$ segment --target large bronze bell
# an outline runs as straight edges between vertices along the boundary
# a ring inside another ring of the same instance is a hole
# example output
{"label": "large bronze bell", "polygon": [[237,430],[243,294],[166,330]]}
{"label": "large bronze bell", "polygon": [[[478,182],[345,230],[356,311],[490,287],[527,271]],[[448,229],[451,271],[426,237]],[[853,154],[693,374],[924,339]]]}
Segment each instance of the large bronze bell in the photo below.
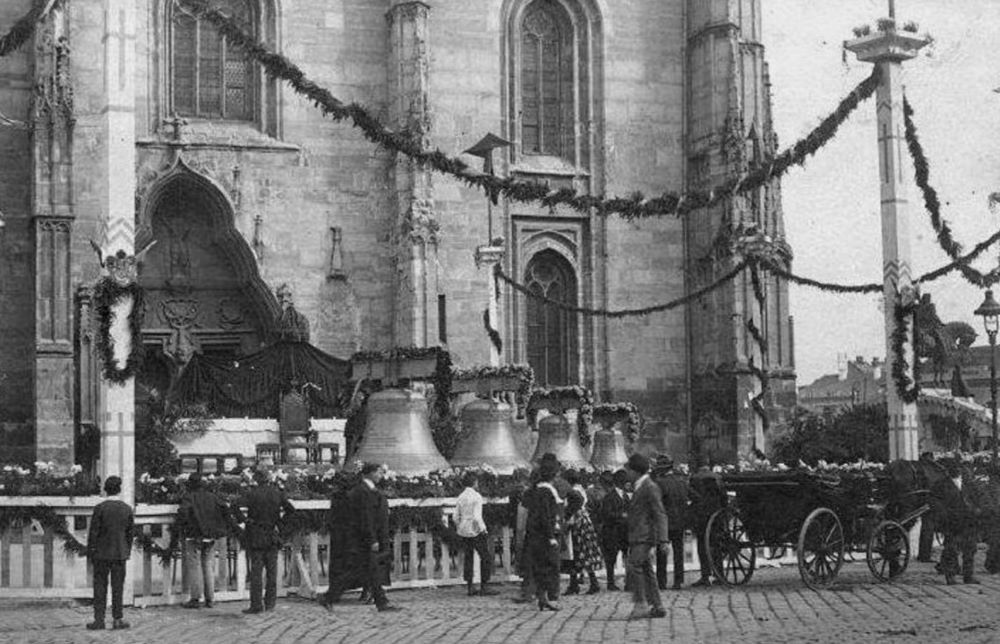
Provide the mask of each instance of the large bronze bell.
{"label": "large bronze bell", "polygon": [[538,440],[532,462],[537,463],[545,453],[552,452],[563,467],[578,469],[591,469],[586,455],[580,444],[576,425],[572,424],[561,414],[552,414],[538,420]]}
{"label": "large bronze bell", "polygon": [[362,441],[354,457],[355,460],[385,464],[391,470],[404,475],[426,474],[432,471],[449,469],[450,465],[435,446],[427,419],[427,400],[421,393],[410,390],[386,389],[372,394],[367,400],[367,420]]}
{"label": "large bronze bell", "polygon": [[625,437],[622,432],[613,428],[611,429],[601,429],[593,433],[593,448],[590,462],[597,471],[616,470],[623,468],[628,458],[625,446]]}
{"label": "large bronze bell", "polygon": [[503,474],[511,474],[515,469],[528,467],[528,462],[517,449],[511,423],[512,407],[506,403],[477,399],[464,406],[460,415],[460,419],[464,435],[451,460],[451,465],[465,467],[486,464]]}

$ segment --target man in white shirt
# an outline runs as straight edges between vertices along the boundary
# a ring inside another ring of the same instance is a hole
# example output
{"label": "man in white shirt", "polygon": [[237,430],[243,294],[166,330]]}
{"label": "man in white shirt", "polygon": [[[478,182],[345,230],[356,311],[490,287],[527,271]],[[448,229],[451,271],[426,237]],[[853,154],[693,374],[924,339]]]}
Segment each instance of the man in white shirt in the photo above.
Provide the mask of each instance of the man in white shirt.
{"label": "man in white shirt", "polygon": [[[464,543],[464,578],[466,582],[468,594],[485,596],[498,594],[496,590],[487,587],[491,576],[493,558],[490,546],[490,540],[483,517],[483,499],[478,490],[479,485],[478,476],[473,472],[468,472],[463,476],[464,491],[457,497],[455,519],[457,533]],[[480,588],[478,592],[474,590],[473,577],[473,552],[480,556]]]}

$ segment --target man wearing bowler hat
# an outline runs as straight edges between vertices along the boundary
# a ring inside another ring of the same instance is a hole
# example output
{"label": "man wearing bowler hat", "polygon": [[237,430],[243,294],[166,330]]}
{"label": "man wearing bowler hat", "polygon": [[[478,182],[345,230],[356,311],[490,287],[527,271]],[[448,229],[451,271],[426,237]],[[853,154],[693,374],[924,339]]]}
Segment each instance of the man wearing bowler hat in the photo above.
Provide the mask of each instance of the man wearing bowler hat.
{"label": "man wearing bowler hat", "polygon": [[662,500],[661,490],[649,475],[650,462],[643,454],[635,453],[629,457],[626,468],[634,487],[633,497],[628,508],[629,543],[628,568],[632,586],[634,604],[630,619],[644,618],[661,618],[666,616],[653,568],[656,550],[665,548],[668,541],[668,523]]}

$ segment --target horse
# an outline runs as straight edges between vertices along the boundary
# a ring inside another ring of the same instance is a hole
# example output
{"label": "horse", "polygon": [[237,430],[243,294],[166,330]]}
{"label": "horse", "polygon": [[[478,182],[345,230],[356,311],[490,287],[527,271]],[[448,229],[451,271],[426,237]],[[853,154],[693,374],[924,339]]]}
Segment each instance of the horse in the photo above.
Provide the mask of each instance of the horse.
{"label": "horse", "polygon": [[900,522],[908,530],[913,526],[920,515],[927,511],[932,504],[931,490],[938,481],[948,478],[941,463],[925,459],[914,461],[896,460],[889,463],[886,467],[888,481],[886,517]]}

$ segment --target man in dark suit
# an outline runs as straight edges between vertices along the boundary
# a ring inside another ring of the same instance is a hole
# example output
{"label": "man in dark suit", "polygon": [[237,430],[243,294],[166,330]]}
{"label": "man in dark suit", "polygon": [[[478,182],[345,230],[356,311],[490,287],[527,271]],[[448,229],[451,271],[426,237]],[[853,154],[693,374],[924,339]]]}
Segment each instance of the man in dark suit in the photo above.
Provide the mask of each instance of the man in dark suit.
{"label": "man in dark suit", "polygon": [[[687,478],[673,471],[673,459],[664,453],[657,457],[654,467],[654,480],[660,488],[663,502],[668,521],[668,536],[673,556],[673,589],[677,590],[682,587],[684,576],[684,539],[685,521],[688,510],[689,488]],[[667,582],[667,559],[666,552],[659,550],[656,557],[656,572],[659,590],[665,590]]]}
{"label": "man in dark suit", "polygon": [[[663,506],[661,490],[649,476],[649,460],[638,452],[629,457],[626,468],[634,487],[633,497],[628,507],[629,545],[628,565],[634,605],[630,619],[646,617],[661,618],[666,616],[653,568],[656,550],[665,548],[668,542],[668,520]],[[651,608],[646,610],[647,601]]]}
{"label": "man in dark suit", "polygon": [[388,584],[390,538],[388,524],[388,504],[386,498],[375,488],[385,474],[382,465],[368,463],[361,467],[362,480],[349,492],[346,502],[350,522],[345,525],[342,537],[344,558],[342,567],[336,577],[332,576],[327,593],[320,599],[320,603],[327,608],[338,602],[344,590],[361,585],[371,593],[378,612],[391,611],[399,609],[389,604],[383,585]]}
{"label": "man in dark suit", "polygon": [[690,522],[693,534],[696,540],[697,550],[700,566],[700,579],[691,586],[710,586],[712,582],[712,568],[710,560],[710,550],[705,538],[706,530],[711,516],[717,511],[726,506],[727,498],[722,486],[721,477],[706,464],[700,464],[695,473],[691,476],[689,484],[690,500]]}
{"label": "man in dark suit", "polygon": [[[921,517],[921,522],[919,534],[917,561],[922,562],[932,562],[932,557],[931,553],[936,529],[937,528],[933,511],[927,511]],[[934,454],[928,450],[920,454],[919,460],[924,463],[934,463]]]}
{"label": "man in dark suit", "polygon": [[177,517],[179,526],[184,537],[184,553],[189,585],[189,601],[181,605],[187,608],[200,608],[203,590],[205,599],[204,605],[207,609],[214,606],[214,586],[218,539],[224,537],[228,532],[229,504],[204,487],[200,474],[192,473],[187,480],[188,493],[183,497],[179,506]]}
{"label": "man in dark suit", "polygon": [[609,486],[608,492],[604,495],[599,506],[598,517],[600,528],[600,537],[602,552],[605,561],[608,590],[620,590],[615,581],[615,566],[620,552],[624,562],[627,562],[628,540],[627,507],[628,499],[624,488],[628,481],[628,477],[624,470],[619,470],[612,475],[610,482],[602,478]]}
{"label": "man in dark suit", "polygon": [[134,523],[132,508],[121,500],[114,498],[121,493],[122,482],[119,476],[109,476],[104,482],[104,490],[109,498],[95,507],[91,519],[87,542],[87,555],[93,567],[93,599],[94,621],[85,625],[88,630],[103,630],[105,626],[105,617],[109,576],[111,585],[113,629],[127,629],[131,625],[123,619],[123,592],[127,561],[130,557],[133,539]]}
{"label": "man in dark suit", "polygon": [[[957,584],[955,577],[961,570],[964,583],[971,584],[981,583],[974,577],[974,558],[977,545],[977,532],[976,521],[978,512],[970,497],[968,487],[962,477],[961,470],[957,462],[950,461],[945,464],[946,478],[938,481],[931,487],[931,501],[940,525],[945,536],[940,565],[948,585]],[[960,570],[958,561],[959,553],[962,557],[962,565]]]}
{"label": "man in dark suit", "polygon": [[[258,469],[253,476],[256,486],[250,489],[241,500],[240,505],[247,508],[245,520],[245,544],[250,557],[250,607],[242,612],[248,614],[255,614],[275,608],[277,593],[277,556],[281,543],[279,524],[296,510],[284,492],[271,483],[267,472]],[[239,510],[234,508],[234,513],[242,524],[245,519]],[[266,588],[262,588],[264,570],[266,570]]]}

